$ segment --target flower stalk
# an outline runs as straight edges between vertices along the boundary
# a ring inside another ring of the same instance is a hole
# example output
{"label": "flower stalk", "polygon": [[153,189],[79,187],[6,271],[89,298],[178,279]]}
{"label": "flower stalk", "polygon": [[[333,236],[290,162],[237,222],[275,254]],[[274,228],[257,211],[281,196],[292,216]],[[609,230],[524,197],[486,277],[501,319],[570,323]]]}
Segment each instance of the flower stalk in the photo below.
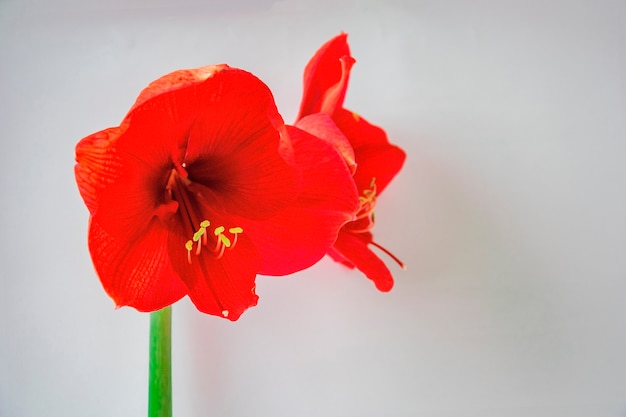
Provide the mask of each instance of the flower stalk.
{"label": "flower stalk", "polygon": [[171,371],[171,305],[160,310],[150,313],[150,320],[149,365],[149,388],[148,417],[172,417],[172,394]]}

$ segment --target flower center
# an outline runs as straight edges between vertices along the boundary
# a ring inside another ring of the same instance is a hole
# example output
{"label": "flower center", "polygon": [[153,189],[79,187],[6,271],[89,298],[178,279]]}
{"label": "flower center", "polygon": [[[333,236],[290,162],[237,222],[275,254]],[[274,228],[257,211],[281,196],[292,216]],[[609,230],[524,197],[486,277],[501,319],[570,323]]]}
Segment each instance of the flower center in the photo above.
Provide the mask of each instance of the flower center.
{"label": "flower center", "polygon": [[197,256],[201,254],[203,246],[208,248],[218,259],[222,257],[226,249],[233,249],[237,243],[238,235],[244,232],[242,227],[229,227],[227,236],[225,227],[221,225],[213,228],[213,233],[208,233],[211,222],[207,219],[200,220],[205,216],[200,215],[201,205],[198,199],[202,198],[201,192],[194,188],[194,184],[188,177],[185,164],[184,163],[173,168],[166,187],[167,198],[178,203],[178,219],[183,228],[191,235],[191,239],[187,240],[184,247],[187,251],[187,261],[192,264],[192,252]]}

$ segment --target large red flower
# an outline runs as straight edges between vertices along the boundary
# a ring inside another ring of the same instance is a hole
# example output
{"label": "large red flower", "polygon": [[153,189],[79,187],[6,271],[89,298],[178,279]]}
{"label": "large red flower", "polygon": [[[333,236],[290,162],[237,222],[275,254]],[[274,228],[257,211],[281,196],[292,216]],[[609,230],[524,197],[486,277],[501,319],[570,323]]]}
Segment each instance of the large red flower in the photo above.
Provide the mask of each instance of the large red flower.
{"label": "large red flower", "polygon": [[284,126],[268,87],[250,73],[223,65],[173,72],[153,82],[144,90],[119,126],[100,131],[83,139],[77,144],[75,174],[80,192],[90,212],[88,244],[94,265],[104,288],[118,306],[131,306],[141,311],[154,311],[171,304],[185,295],[203,312],[236,320],[248,307],[256,305],[255,274],[284,275],[306,268],[321,258],[336,239],[339,228],[353,217],[358,207],[358,195],[346,166],[329,144],[299,129]]}
{"label": "large red flower", "polygon": [[296,125],[327,140],[342,154],[347,165],[354,174],[354,180],[360,193],[360,206],[357,219],[348,223],[342,228],[334,245],[329,251],[329,255],[334,259],[352,268],[356,267],[375,283],[376,287],[382,291],[389,291],[393,285],[393,278],[388,268],[368,246],[373,245],[384,251],[403,267],[402,263],[385,248],[373,241],[371,230],[374,225],[374,208],[378,197],[401,168],[406,156],[403,150],[389,142],[385,130],[371,124],[357,114],[343,108],[343,104],[348,84],[350,71],[355,61],[351,56],[347,40],[347,34],[342,33],[322,45],[306,66],[304,74],[304,92]]}

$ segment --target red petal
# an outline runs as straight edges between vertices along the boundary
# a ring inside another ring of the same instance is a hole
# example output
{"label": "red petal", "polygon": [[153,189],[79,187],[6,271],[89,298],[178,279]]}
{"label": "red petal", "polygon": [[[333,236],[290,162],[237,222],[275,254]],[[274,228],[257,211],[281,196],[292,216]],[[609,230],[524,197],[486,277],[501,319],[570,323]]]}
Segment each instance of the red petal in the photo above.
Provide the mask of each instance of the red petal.
{"label": "red petal", "polygon": [[98,223],[107,233],[120,240],[130,240],[133,236],[140,235],[147,227],[149,223],[157,214],[164,203],[165,187],[168,171],[164,166],[154,168],[145,164],[133,163],[127,159],[120,158],[121,162],[116,181],[108,184],[99,192],[98,209],[93,216]]}
{"label": "red petal", "polygon": [[354,151],[349,141],[337,126],[330,116],[324,113],[315,113],[317,114],[308,115],[297,121],[295,126],[319,138],[323,139],[330,144],[341,154],[351,173],[354,173],[356,166]]}
{"label": "red petal", "polygon": [[76,147],[76,156],[75,175],[80,194],[89,210],[92,215],[96,213],[99,205],[100,192],[109,184],[118,180],[121,174],[121,162],[115,152],[113,145],[123,131],[123,127],[116,127],[107,129],[93,134],[79,141]]}
{"label": "red petal", "polygon": [[165,75],[150,83],[146,88],[142,90],[129,112],[149,100],[159,95],[198,84],[211,77],[218,72],[231,68],[227,65],[224,64],[220,65],[212,65],[191,69],[178,70]]}
{"label": "red petal", "polygon": [[140,311],[155,311],[175,302],[185,295],[186,289],[183,283],[173,270],[169,261],[167,246],[167,232],[157,219],[153,219],[145,231],[135,239],[124,241],[114,238],[103,229],[97,222],[92,219],[90,226],[88,243],[94,265],[103,286],[105,290],[118,306],[131,306]]}
{"label": "red petal", "polygon": [[[238,236],[238,240],[235,246],[225,250],[220,259],[212,252],[211,248],[203,247],[199,255],[195,255],[195,248],[189,256],[185,246],[186,241],[191,238],[175,233],[170,234],[170,238],[168,243],[172,264],[187,286],[189,297],[197,308],[204,313],[224,317],[234,321],[248,308],[257,304],[258,297],[254,291],[256,274],[259,268],[259,257],[244,228],[244,232]],[[221,222],[218,216],[212,215],[212,224],[224,225],[228,229],[231,225],[229,221]]]}
{"label": "red petal", "polygon": [[332,116],[337,125],[349,140],[354,149],[357,169],[354,175],[354,179],[360,192],[369,188],[372,178],[376,179],[377,194],[381,193],[400,170],[406,158],[405,152],[400,148],[389,143],[385,131],[379,127],[371,124],[363,118],[345,109],[341,109]]}
{"label": "red petal", "polygon": [[167,166],[171,168],[173,163],[181,163],[184,157],[185,151],[190,130],[198,114],[199,109],[202,105],[198,97],[198,93],[204,82],[189,85],[138,100],[124,120],[128,127],[125,133],[117,142],[118,151],[124,154],[133,165],[143,164],[152,168]]}
{"label": "red petal", "polygon": [[350,70],[355,62],[354,58],[347,56],[340,57],[341,71],[341,78],[337,83],[327,90],[323,97],[320,109],[321,112],[332,114],[342,107],[345,97],[348,85]]}
{"label": "red petal", "polygon": [[352,263],[371,280],[373,281],[377,289],[383,292],[390,291],[394,283],[393,278],[389,270],[381,259],[367,247],[368,241],[371,242],[371,234],[361,234],[357,235],[341,231],[333,248],[337,252]]}
{"label": "red petal", "polygon": [[214,80],[224,73],[239,73],[244,71],[231,68],[225,65],[201,67],[196,69],[176,71],[158,79],[143,90],[124,120],[129,126],[123,137],[116,143],[120,151],[133,158],[135,164],[142,163],[154,167],[165,165],[171,168],[173,163],[183,163],[186,154],[191,131],[194,125],[206,112],[211,96],[220,94],[221,83]]}
{"label": "red petal", "polygon": [[304,91],[300,109],[297,120],[307,115],[322,111],[332,114],[335,109],[339,109],[343,104],[348,83],[350,69],[355,61],[350,55],[350,51],[347,42],[347,34],[341,33],[321,46],[305,67],[304,76]]}
{"label": "red petal", "polygon": [[375,178],[377,190],[377,194],[380,195],[390,182],[394,178],[401,168],[405,159],[405,153],[400,148],[393,145],[387,146],[376,146],[359,148],[355,152],[358,163],[358,167],[354,176],[354,180],[361,192],[366,189],[370,188],[371,180]]}
{"label": "red petal", "polygon": [[291,202],[297,194],[298,184],[297,171],[284,158],[283,147],[285,143],[282,133],[284,126],[282,119],[277,110],[271,93],[265,84],[251,74],[241,70],[230,69],[219,73],[204,83],[198,97],[201,103],[198,116],[190,132],[185,160],[190,179],[207,187],[214,195],[212,203],[222,211],[231,214],[256,219],[268,217]]}
{"label": "red petal", "polygon": [[340,129],[350,140],[353,147],[359,147],[363,146],[389,144],[389,141],[385,132],[382,128],[372,124],[358,114],[349,110],[343,108],[336,111],[333,115],[333,120]]}
{"label": "red petal", "polygon": [[76,160],[75,173],[79,190],[90,212],[100,227],[117,239],[127,241],[144,229],[152,217],[162,195],[158,193],[158,184],[163,183],[164,168],[155,169],[148,165],[140,163],[119,148],[119,142],[127,139],[129,127],[126,123],[119,127],[107,129],[84,138],[76,145]]}
{"label": "red petal", "polygon": [[358,196],[350,174],[345,164],[337,153],[328,143],[297,128],[288,125],[288,131],[293,144],[297,165],[301,169],[302,187],[298,199],[275,217],[248,225],[247,234],[253,240],[261,258],[262,266],[259,273],[267,275],[285,275],[307,268],[322,258],[333,243],[341,226],[352,219],[358,207]]}

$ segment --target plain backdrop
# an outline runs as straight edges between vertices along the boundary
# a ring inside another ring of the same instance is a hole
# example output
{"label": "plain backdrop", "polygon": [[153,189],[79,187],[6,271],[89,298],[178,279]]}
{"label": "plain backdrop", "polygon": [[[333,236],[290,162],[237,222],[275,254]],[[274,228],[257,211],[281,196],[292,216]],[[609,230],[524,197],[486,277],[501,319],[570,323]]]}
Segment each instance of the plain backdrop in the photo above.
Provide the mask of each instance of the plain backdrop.
{"label": "plain backdrop", "polygon": [[149,316],[128,308],[115,310],[93,271],[86,245],[87,213],[73,178],[74,144],[87,134],[118,124],[142,88],[155,78],[174,70],[224,62],[251,71],[268,84],[286,121],[293,121],[298,110],[303,66],[322,43],[342,31],[348,32],[355,63],[345,105],[386,129],[391,140],[405,149],[409,157],[401,173],[378,201],[375,237],[409,265],[405,272],[388,260],[397,283],[391,293],[379,293],[364,276],[327,260],[289,278],[257,278],[260,303],[234,323],[197,312],[187,298],[173,306],[173,372],[175,416],[290,417],[625,417],[626,413],[626,7],[625,1],[435,1],[327,1],[85,1],[1,0],[0,11],[0,417],[146,416]]}

